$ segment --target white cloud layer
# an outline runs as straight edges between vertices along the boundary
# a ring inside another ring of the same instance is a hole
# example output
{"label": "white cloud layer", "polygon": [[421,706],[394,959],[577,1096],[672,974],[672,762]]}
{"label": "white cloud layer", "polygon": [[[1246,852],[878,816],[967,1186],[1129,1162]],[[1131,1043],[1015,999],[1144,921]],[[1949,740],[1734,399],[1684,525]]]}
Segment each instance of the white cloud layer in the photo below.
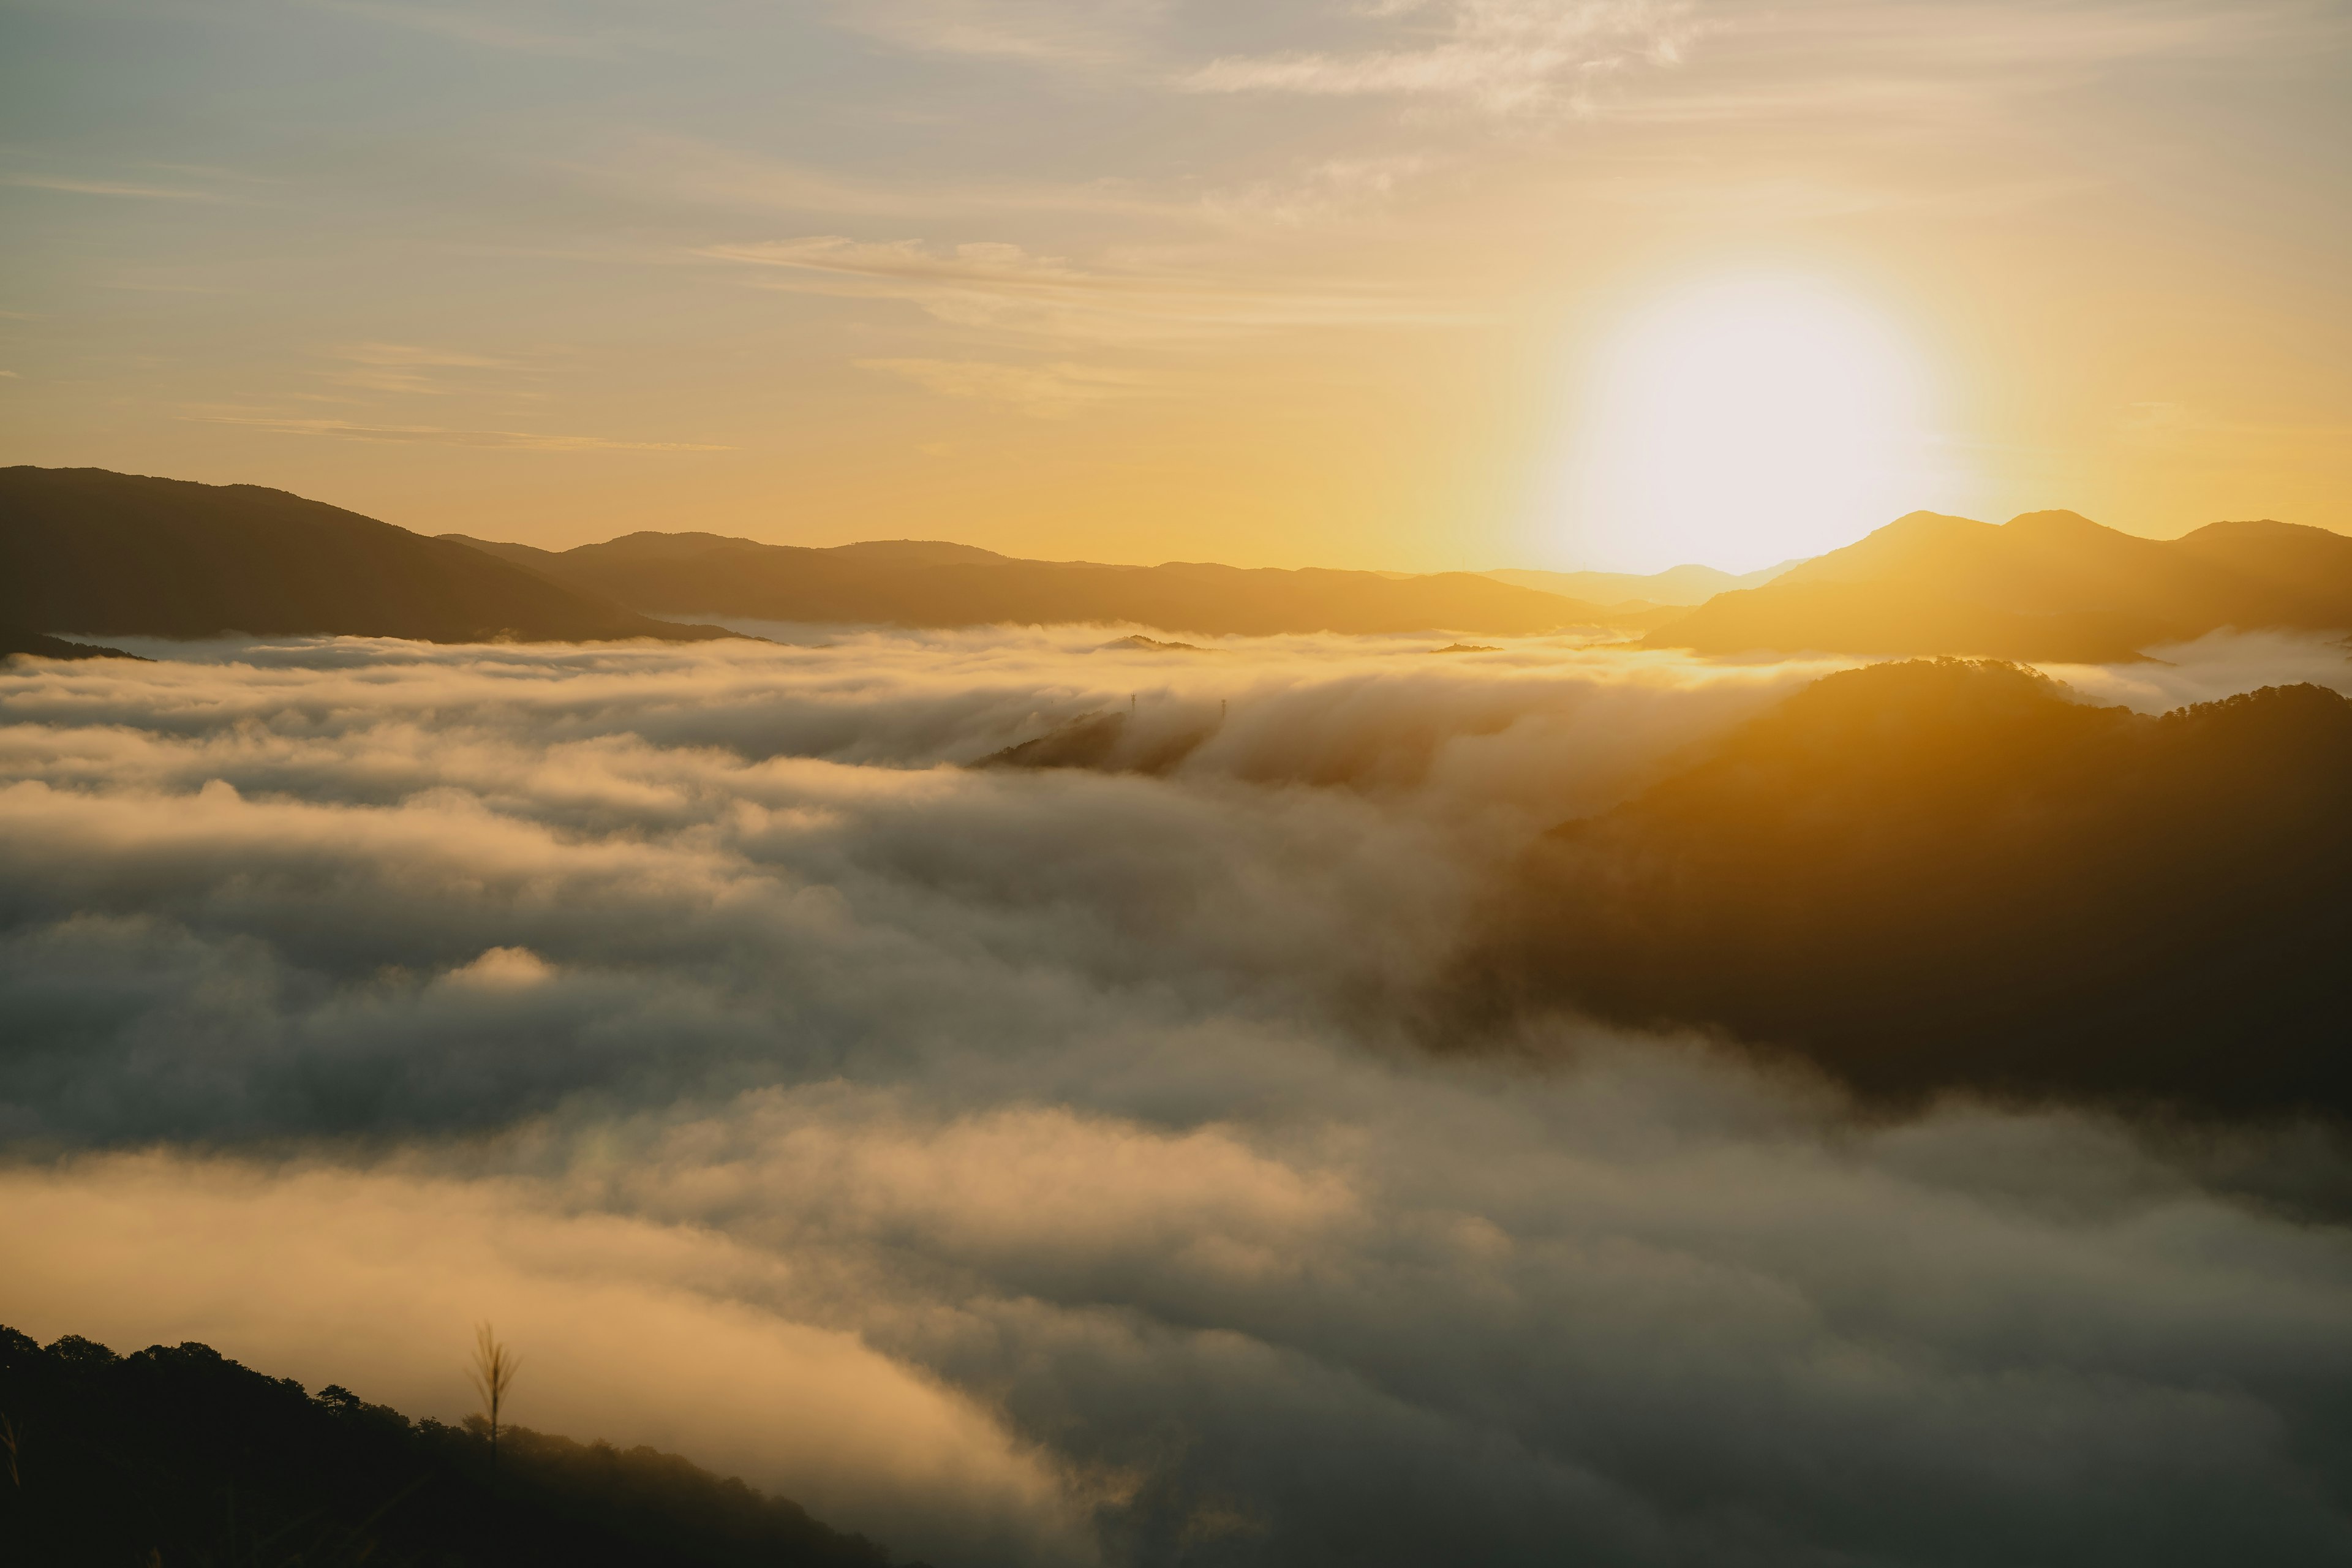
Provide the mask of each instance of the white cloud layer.
{"label": "white cloud layer", "polygon": [[[527,1425],[674,1447],[941,1563],[1828,1563],[2336,1562],[2352,1544],[2339,1457],[2352,1429],[2352,1230],[2270,1211],[2209,1172],[2336,1160],[2324,1140],[2189,1150],[2098,1117],[1953,1106],[1902,1126],[1858,1121],[1822,1086],[1765,1074],[1696,1045],[1554,1028],[1536,1061],[1423,1055],[1405,1018],[1482,879],[1549,821],[1604,807],[1820,668],[1706,664],[1541,641],[1439,658],[1416,639],[1276,639],[1187,656],[1101,647],[1112,632],[832,635],[829,645],[432,648],[383,641],[196,647],[160,665],[17,663],[0,674],[0,1126],[16,1157],[0,1170],[0,1321],[132,1345],[194,1336],[259,1366],[446,1416],[462,1409],[464,1335],[484,1315],[530,1358],[515,1412]],[[2342,652],[2307,640],[2224,638],[2076,682],[2145,706],[2311,675],[2348,685]],[[1125,710],[1114,766],[1206,737],[1159,773],[959,767],[1066,724]]]}
{"label": "white cloud layer", "polygon": [[1370,15],[1399,19],[1411,39],[1356,51],[1300,50],[1270,55],[1223,57],[1181,78],[1181,86],[1201,92],[1276,91],[1323,97],[1395,96],[1453,100],[1488,113],[1511,114],[1580,104],[1592,80],[1636,64],[1672,65],[1693,33],[1692,6],[1674,0],[1388,0],[1365,8]]}

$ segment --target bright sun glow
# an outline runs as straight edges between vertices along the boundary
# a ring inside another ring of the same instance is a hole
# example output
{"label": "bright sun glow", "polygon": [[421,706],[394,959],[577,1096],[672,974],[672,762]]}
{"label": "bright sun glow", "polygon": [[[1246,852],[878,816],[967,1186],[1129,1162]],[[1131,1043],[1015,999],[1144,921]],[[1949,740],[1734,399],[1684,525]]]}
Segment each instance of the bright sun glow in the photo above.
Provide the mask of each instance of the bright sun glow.
{"label": "bright sun glow", "polygon": [[1927,456],[1925,378],[1908,349],[1884,321],[1829,288],[1802,280],[1754,279],[1680,294],[1635,317],[1598,357],[1584,429],[1567,479],[1568,551],[1577,564],[1645,571],[1694,562],[1740,571],[1836,547],[1907,510],[1935,505],[1939,486]]}

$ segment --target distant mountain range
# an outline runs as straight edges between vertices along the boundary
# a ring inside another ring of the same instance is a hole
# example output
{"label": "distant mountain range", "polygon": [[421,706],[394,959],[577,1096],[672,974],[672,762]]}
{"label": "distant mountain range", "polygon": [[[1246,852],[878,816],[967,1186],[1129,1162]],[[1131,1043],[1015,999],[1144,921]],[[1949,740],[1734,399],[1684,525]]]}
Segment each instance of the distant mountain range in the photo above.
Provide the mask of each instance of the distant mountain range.
{"label": "distant mountain range", "polygon": [[1705,565],[1686,564],[1647,575],[1585,571],[1563,572],[1498,568],[1480,574],[1503,582],[1609,605],[1685,606],[1700,605],[1719,593],[1759,587],[1804,563],[1801,557],[1739,576]]}
{"label": "distant mountain range", "polygon": [[664,639],[696,640],[731,635],[719,628],[667,623],[474,551],[278,490],[247,485],[215,486],[89,469],[0,468],[0,624],[7,651],[57,651],[24,643],[26,634],[131,635],[189,638],[229,633],[385,636],[429,641]]}
{"label": "distant mountain range", "polygon": [[2105,528],[2068,510],[2025,513],[2001,526],[1928,512],[1912,512],[1852,545],[1798,564],[1762,587],[1724,593],[1650,634],[1649,645],[1717,654],[1759,649],[1895,655],[1954,654],[2035,661],[2102,662],[2130,658],[2147,647],[2225,628],[2352,629],[2352,538],[2316,528],[2265,521],[2217,522],[2176,540],[2156,541]]}
{"label": "distant mountain range", "polygon": [[1575,626],[1643,627],[1658,624],[1659,615],[1631,614],[1465,572],[1407,577],[1364,571],[1251,569],[1188,562],[1143,566],[1025,561],[961,544],[910,541],[877,542],[819,549],[777,545],[706,533],[640,532],[559,552],[451,534],[445,536],[585,593],[600,594],[645,612],[802,622],[840,622],[945,627],[993,624],[1129,623],[1209,636],[1328,632],[1374,634],[1444,629],[1486,635],[1527,635]]}
{"label": "distant mountain range", "polygon": [[2352,537],[2276,522],[2222,522],[2165,542],[2126,534],[2064,511],[2026,513],[2004,526],[1916,512],[1838,552],[1739,577],[1695,565],[1652,575],[1517,571],[1411,575],[1367,571],[1249,569],[1191,562],[1143,566],[1024,560],[950,542],[880,541],[819,549],[771,544],[705,532],[641,532],[560,552],[451,534],[433,537],[256,485],[213,486],[86,469],[0,468],[0,650],[78,658],[108,651],[57,637],[343,634],[436,641],[701,639],[732,635],[681,617],[954,627],[996,624],[1126,623],[1196,635],[1459,633],[1501,637],[1589,627],[1646,635],[1646,646],[1721,654],[1759,650],[1990,657],[2033,661],[2110,661],[2225,626],[2352,630]]}

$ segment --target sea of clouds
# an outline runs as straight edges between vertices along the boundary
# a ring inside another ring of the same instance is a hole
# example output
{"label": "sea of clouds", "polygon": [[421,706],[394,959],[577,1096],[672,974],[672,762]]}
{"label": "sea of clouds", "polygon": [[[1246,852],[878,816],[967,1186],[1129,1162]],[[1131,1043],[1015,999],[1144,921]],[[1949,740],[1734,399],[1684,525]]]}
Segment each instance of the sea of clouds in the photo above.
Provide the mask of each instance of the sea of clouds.
{"label": "sea of clouds", "polygon": [[[513,1414],[525,1426],[674,1448],[940,1564],[2336,1563],[2352,1552],[2352,1230],[2213,1173],[2337,1157],[2310,1129],[2181,1137],[2085,1111],[1953,1104],[1900,1121],[1860,1117],[1828,1086],[1700,1040],[1629,1037],[1562,1018],[1454,1050],[1424,1000],[1480,901],[1533,833],[1622,799],[1833,664],[1706,662],[1544,639],[1441,656],[1430,639],[1281,638],[1155,653],[1094,631],[831,635],[773,627],[777,644],[440,647],[369,639],[134,646],[159,662],[13,663],[0,683],[0,1322],[116,1345],[199,1339],[264,1370],[455,1419],[471,1324],[487,1317],[526,1358]],[[2216,637],[2137,666],[2053,670],[2087,698],[2153,710],[2293,679],[2352,689],[2342,648],[2284,637]],[[1126,716],[1097,768],[968,766],[1028,741]]]}

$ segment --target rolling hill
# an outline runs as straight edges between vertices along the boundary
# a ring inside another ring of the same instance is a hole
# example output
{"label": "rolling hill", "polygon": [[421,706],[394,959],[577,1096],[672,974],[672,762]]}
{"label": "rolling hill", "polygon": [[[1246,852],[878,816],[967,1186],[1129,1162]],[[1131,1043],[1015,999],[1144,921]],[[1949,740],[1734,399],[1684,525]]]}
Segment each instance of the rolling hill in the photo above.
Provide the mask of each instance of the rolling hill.
{"label": "rolling hill", "polygon": [[2187,640],[2223,627],[2352,630],[2352,538],[2320,529],[2265,521],[2216,523],[2178,539],[2159,542],[2105,528],[2068,510],[2023,514],[2000,526],[1929,512],[1910,513],[1852,545],[1801,563],[1763,587],[1725,593],[1651,634],[1647,644],[1717,654],[1763,649],[1897,655],[1965,655],[2038,661],[2093,662],[2126,659],[2157,644]]}
{"label": "rolling hill", "polygon": [[2015,1097],[2112,1100],[2221,1113],[2352,1112],[2352,1058],[2344,1049],[2352,862],[2352,700],[2314,685],[2268,689],[2154,717],[2079,702],[2053,680],[2010,665],[1941,659],[1876,665],[1822,679],[1625,806],[1558,827],[1533,848],[1464,970],[1458,996],[1475,1017],[1559,1005],[1640,1027],[1698,1028],[1807,1058],[1870,1097],[1905,1102],[1954,1089]]}
{"label": "rolling hill", "polygon": [[626,1450],[505,1427],[493,1459],[483,1426],[417,1422],[333,1385],[308,1394],[299,1384],[258,1373],[197,1342],[121,1354],[75,1335],[42,1346],[16,1330],[0,1326],[0,1411],[9,1418],[0,1477],[0,1562],[77,1568],[152,1563],[477,1568],[892,1568],[892,1554],[866,1538],[832,1530],[794,1504],[648,1447]]}
{"label": "rolling hill", "polygon": [[1150,567],[1023,560],[959,544],[909,541],[875,542],[823,549],[774,545],[705,533],[641,532],[560,552],[445,535],[585,593],[602,594],[646,613],[939,627],[995,624],[1126,623],[1210,636],[1328,632],[1371,634],[1446,630],[1488,635],[1527,635],[1572,626],[1643,625],[1601,606],[1464,572],[1404,577],[1359,571],[1249,569],[1206,563],[1171,563]]}
{"label": "rolling hill", "polygon": [[475,551],[281,491],[250,485],[213,486],[89,469],[0,468],[0,625],[36,632],[193,638],[230,633],[384,636],[445,643],[491,640],[703,639],[730,635],[719,628],[667,624]]}
{"label": "rolling hill", "polygon": [[96,644],[69,641],[17,628],[0,626],[0,659],[18,654],[61,660],[78,660],[104,658],[138,658],[125,651]]}

